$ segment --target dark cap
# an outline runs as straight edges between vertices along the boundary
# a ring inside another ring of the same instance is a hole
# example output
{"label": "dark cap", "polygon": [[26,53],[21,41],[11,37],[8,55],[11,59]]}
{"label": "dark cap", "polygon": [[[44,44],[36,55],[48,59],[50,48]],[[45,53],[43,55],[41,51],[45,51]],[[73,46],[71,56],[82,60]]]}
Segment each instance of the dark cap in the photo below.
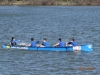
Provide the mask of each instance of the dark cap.
{"label": "dark cap", "polygon": [[35,40],[33,39],[35,38],[31,38],[31,41]]}
{"label": "dark cap", "polygon": [[46,40],[46,38],[42,39],[45,40]]}
{"label": "dark cap", "polygon": [[57,39],[60,41],[61,41],[61,38]]}

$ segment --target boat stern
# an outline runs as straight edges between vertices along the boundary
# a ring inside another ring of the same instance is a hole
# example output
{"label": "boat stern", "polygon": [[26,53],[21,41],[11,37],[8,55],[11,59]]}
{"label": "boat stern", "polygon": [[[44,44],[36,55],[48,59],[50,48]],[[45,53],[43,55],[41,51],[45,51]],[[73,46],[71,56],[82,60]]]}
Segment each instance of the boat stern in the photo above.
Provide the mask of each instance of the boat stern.
{"label": "boat stern", "polygon": [[11,47],[8,45],[4,44],[3,47],[5,49],[9,49]]}

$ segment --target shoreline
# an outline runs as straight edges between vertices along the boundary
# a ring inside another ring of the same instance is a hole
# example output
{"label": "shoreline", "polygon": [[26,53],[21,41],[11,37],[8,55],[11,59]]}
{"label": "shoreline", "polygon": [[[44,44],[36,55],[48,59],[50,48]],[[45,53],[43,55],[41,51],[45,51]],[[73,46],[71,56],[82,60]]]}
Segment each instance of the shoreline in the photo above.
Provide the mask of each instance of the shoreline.
{"label": "shoreline", "polygon": [[83,2],[77,3],[79,2],[75,2],[65,1],[67,2],[61,1],[56,1],[52,2],[51,0],[51,2],[47,2],[46,0],[46,2],[42,2],[41,0],[41,2],[37,2],[25,1],[12,1],[14,2],[2,1],[4,2],[0,2],[0,6],[7,6],[5,5],[11,6],[9,5],[18,6],[25,6],[29,5],[34,6],[100,6],[100,3],[96,2],[91,2],[85,3],[87,2]]}

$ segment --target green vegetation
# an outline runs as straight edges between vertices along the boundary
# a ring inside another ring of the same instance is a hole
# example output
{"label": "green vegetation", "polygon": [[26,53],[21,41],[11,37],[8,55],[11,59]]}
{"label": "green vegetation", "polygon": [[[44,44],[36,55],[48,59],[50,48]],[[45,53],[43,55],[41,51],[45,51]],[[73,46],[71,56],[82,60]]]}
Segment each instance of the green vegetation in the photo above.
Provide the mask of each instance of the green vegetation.
{"label": "green vegetation", "polygon": [[0,5],[100,5],[100,0],[0,0]]}

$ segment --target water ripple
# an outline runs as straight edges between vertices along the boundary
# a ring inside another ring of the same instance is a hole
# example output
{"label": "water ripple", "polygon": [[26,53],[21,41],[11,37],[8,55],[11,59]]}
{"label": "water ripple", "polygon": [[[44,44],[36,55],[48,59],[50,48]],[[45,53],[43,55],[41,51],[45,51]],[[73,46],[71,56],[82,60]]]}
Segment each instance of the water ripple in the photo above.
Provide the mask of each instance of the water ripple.
{"label": "water ripple", "polygon": [[[16,50],[8,49],[8,50],[0,48],[0,75],[48,75],[74,75],[72,74],[81,75],[100,75],[99,69],[100,63],[99,59],[100,55],[99,56],[100,50],[99,51],[100,42],[99,44],[100,30],[100,25],[99,27],[100,21],[100,7],[98,6],[90,6],[92,7],[86,6],[1,6],[0,9],[0,44],[2,47],[2,44],[6,43],[10,43],[10,40],[12,36],[15,36],[17,40],[18,39],[25,42],[30,42],[30,38],[33,37],[35,38],[35,42],[37,40],[42,41],[43,37],[47,38],[51,45],[55,44],[56,43],[58,38],[61,37],[64,42],[66,42],[70,40],[70,38],[74,37],[77,43],[80,44],[93,44],[93,52],[60,52],[36,51]],[[86,70],[80,70],[80,67],[83,68],[84,68],[85,66]],[[93,70],[89,70],[88,68],[90,67],[94,68]]]}

